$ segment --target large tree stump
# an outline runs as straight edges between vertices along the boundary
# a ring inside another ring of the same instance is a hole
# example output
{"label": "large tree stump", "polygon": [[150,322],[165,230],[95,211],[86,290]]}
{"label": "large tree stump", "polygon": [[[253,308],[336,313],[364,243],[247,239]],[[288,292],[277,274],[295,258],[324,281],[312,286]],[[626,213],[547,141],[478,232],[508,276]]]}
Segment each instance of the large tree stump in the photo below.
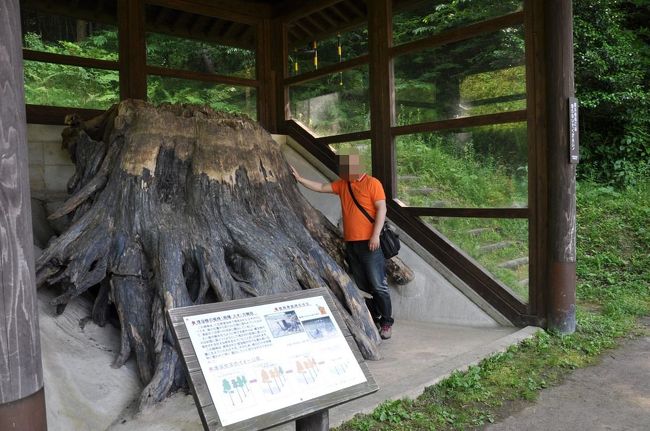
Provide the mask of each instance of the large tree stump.
{"label": "large tree stump", "polygon": [[[278,146],[261,127],[247,118],[215,112],[208,108],[165,105],[156,108],[142,101],[125,101],[85,124],[70,117],[72,125],[63,132],[64,142],[76,165],[76,172],[69,182],[70,199],[51,217],[71,217],[71,228],[50,243],[37,262],[37,284],[57,285],[61,292],[53,302],[62,309],[68,301],[93,287],[97,291],[92,318],[102,326],[113,303],[121,325],[121,348],[114,365],[120,366],[134,353],[142,383],[146,385],[140,400],[141,408],[159,400],[186,383],[164,314],[170,308],[327,286],[336,298],[340,310],[364,357],[378,360],[378,335],[363,298],[343,268],[343,245],[337,229],[302,197]],[[409,281],[413,273],[399,261],[391,269],[396,281]]]}

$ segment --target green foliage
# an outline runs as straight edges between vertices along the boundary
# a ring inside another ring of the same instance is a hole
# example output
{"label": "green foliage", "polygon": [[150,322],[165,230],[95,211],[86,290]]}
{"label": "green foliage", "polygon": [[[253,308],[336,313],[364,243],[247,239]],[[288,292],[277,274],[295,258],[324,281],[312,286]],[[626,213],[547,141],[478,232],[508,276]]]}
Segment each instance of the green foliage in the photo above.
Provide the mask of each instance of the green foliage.
{"label": "green foliage", "polygon": [[[25,94],[26,102],[32,104],[86,108],[104,109],[117,102],[119,98],[119,76],[117,72],[113,71],[30,61],[25,61],[24,66]],[[115,31],[106,30],[91,35],[79,42],[60,41],[56,43],[45,43],[40,36],[34,33],[27,33],[24,37],[24,47],[38,51],[117,61],[117,36]]]}
{"label": "green foliage", "polygon": [[[29,61],[24,62],[26,103],[56,106],[104,109],[119,101],[119,73],[114,71]],[[159,66],[198,71],[209,73],[214,72],[244,77],[255,77],[255,57],[252,51],[154,34],[149,34],[147,42],[148,62]],[[149,76],[148,81],[148,99],[154,103],[173,103],[206,104],[218,110],[247,114],[252,118],[256,118],[256,94],[255,89],[226,85],[217,85],[196,81],[155,76]],[[27,33],[24,37],[24,47],[32,50],[100,59],[118,61],[117,34],[115,30],[107,29],[95,33],[77,42],[66,41],[46,42],[37,33]]]}
{"label": "green foliage", "polygon": [[494,421],[504,403],[516,400],[535,400],[541,389],[558,384],[567,373],[574,369],[594,363],[603,352],[616,346],[619,338],[636,334],[636,318],[650,314],[650,257],[647,252],[650,247],[650,229],[646,226],[650,213],[650,181],[645,181],[636,187],[618,190],[589,183],[580,184],[578,190],[578,293],[577,332],[566,336],[540,331],[534,337],[482,361],[479,365],[470,367],[465,371],[454,373],[437,385],[429,387],[416,400],[403,400],[384,403],[369,415],[359,415],[340,427],[338,431],[365,430],[411,430],[418,429],[445,430],[478,427]]}
{"label": "green foliage", "polygon": [[581,105],[581,125],[582,161],[578,171],[582,177],[606,182],[619,186],[633,183],[650,173],[650,83],[650,46],[647,39],[647,27],[638,29],[626,21],[627,16],[641,15],[645,17],[645,26],[650,18],[650,11],[646,1],[608,0],[575,0],[574,5],[574,32],[576,89]]}
{"label": "green foliage", "polygon": [[[528,199],[528,176],[526,160],[526,127],[519,124],[505,124],[472,129],[458,133],[436,133],[411,135],[399,137],[396,142],[398,199],[412,206],[455,207],[463,208],[510,207],[514,205],[526,207]],[[504,263],[528,257],[528,224],[526,220],[427,217],[422,220],[460,247],[525,301],[528,297],[528,265],[524,262],[512,268],[505,268]],[[495,158],[484,145],[496,142],[513,149],[520,148],[521,153]],[[489,245],[496,245],[492,250]]]}
{"label": "green foliage", "polygon": [[214,73],[255,79],[255,54],[253,50],[224,46],[202,41],[187,39],[154,33],[147,33],[147,60],[148,64],[167,68],[196,71],[206,73]]}
{"label": "green foliage", "polygon": [[393,25],[394,39],[395,43],[402,43],[421,38],[447,30],[513,12],[522,8],[522,0],[428,0],[416,9],[408,9],[395,16]]}

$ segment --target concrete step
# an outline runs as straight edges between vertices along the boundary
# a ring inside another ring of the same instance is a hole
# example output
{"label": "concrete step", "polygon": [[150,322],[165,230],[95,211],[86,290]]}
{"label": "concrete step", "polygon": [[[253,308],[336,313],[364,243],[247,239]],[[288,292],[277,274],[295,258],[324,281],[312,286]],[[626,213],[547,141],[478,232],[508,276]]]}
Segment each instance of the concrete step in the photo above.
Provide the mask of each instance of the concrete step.
{"label": "concrete step", "polygon": [[500,242],[484,245],[479,247],[478,252],[480,253],[484,253],[493,252],[502,249],[506,248],[515,244],[517,243],[514,241],[500,241]]}
{"label": "concrete step", "polygon": [[398,175],[397,178],[398,182],[405,181],[413,181],[418,179],[419,177],[415,175]]}
{"label": "concrete step", "polygon": [[429,187],[426,186],[422,187],[418,187],[410,188],[410,186],[407,190],[411,193],[414,194],[424,195],[422,196],[428,196],[438,191],[438,190],[432,187]]}
{"label": "concrete step", "polygon": [[529,263],[529,258],[527,257],[521,257],[523,258],[519,258],[504,262],[498,265],[499,268],[510,269],[516,269]]}
{"label": "concrete step", "polygon": [[520,280],[517,283],[518,286],[521,287],[528,287],[529,285],[529,279],[527,278]]}
{"label": "concrete step", "polygon": [[487,227],[483,228],[477,228],[471,229],[465,232],[471,236],[478,236],[484,233],[491,232],[495,230],[493,227]]}

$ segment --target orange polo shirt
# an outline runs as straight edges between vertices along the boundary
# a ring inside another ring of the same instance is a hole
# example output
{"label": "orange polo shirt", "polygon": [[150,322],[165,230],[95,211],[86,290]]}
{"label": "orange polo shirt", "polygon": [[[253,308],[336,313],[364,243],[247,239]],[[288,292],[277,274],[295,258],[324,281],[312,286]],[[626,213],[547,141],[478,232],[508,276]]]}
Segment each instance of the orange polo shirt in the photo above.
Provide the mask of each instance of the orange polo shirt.
{"label": "orange polo shirt", "polygon": [[[331,183],[332,190],[340,197],[343,221],[344,241],[365,241],[371,238],[374,226],[359,209],[354,202],[348,190],[347,181],[340,179]],[[377,201],[386,199],[383,187],[379,180],[371,176],[364,174],[359,180],[351,182],[352,188],[354,195],[359,203],[368,213],[374,219],[376,216],[376,209],[374,203]]]}

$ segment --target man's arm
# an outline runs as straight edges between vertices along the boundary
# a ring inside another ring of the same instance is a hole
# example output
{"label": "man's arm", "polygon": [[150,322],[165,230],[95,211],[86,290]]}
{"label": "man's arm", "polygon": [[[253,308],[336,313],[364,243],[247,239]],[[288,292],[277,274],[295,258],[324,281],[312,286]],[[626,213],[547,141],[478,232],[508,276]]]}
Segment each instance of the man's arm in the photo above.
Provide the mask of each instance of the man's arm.
{"label": "man's arm", "polygon": [[370,250],[373,251],[378,249],[380,245],[380,234],[385,221],[387,209],[385,200],[379,200],[374,202],[376,210],[375,221],[372,236],[370,240],[368,245]]}
{"label": "man's arm", "polygon": [[298,182],[307,188],[313,191],[323,193],[334,193],[334,192],[330,183],[322,183],[315,181],[309,180],[302,177],[300,175],[291,165],[290,167],[292,173]]}

